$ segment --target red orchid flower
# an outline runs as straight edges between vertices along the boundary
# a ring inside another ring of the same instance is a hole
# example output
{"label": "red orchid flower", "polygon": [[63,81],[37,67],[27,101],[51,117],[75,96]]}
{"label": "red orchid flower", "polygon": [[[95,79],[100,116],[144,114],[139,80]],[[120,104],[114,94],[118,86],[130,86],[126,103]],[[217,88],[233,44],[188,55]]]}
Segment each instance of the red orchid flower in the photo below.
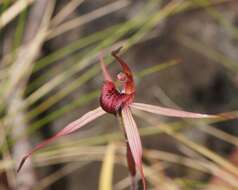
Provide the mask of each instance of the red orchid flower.
{"label": "red orchid flower", "polygon": [[42,148],[53,141],[60,137],[65,136],[74,132],[87,124],[92,121],[106,113],[110,113],[114,115],[122,118],[125,136],[127,141],[127,158],[129,170],[133,180],[132,189],[135,189],[136,184],[134,180],[137,173],[139,172],[142,180],[143,185],[143,189],[146,190],[146,182],[143,170],[142,163],[142,146],[137,126],[133,118],[132,114],[131,109],[136,109],[161,115],[168,116],[176,117],[197,118],[210,118],[218,116],[183,111],[157,106],[141,103],[134,103],[135,90],[135,86],[132,73],[128,65],[117,55],[121,48],[118,49],[112,52],[112,55],[120,65],[123,71],[117,75],[117,80],[121,82],[122,86],[122,90],[120,92],[117,88],[103,61],[103,57],[100,55],[100,61],[103,74],[104,78],[104,83],[101,90],[100,103],[100,107],[97,108],[85,114],[77,120],[69,124],[55,135],[39,144],[23,157],[17,170],[19,172],[27,158],[31,156],[34,152]]}

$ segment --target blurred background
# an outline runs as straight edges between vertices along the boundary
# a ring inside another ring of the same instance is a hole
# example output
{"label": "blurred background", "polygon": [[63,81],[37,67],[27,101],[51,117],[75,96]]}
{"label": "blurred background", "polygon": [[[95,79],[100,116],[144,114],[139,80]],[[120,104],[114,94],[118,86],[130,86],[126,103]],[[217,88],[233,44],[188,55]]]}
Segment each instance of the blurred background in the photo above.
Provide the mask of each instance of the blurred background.
{"label": "blurred background", "polygon": [[[99,52],[103,50],[111,73],[115,75],[121,70],[109,54],[111,50],[123,45],[122,56],[134,71],[137,88],[136,101],[156,105],[196,112],[211,113],[235,112],[238,108],[238,0],[63,0],[0,0],[0,190],[41,190],[82,189],[117,190],[130,189],[131,182],[127,167],[125,141],[114,115],[106,115],[89,124],[74,134],[60,139],[35,154],[24,166],[20,174],[16,175],[16,168],[22,157],[35,145],[54,134],[70,122],[99,105],[98,99],[102,80],[98,57]],[[229,190],[238,189],[238,121],[225,118],[219,121],[176,119],[136,112],[135,119],[140,130],[144,150],[143,161],[147,182],[150,189],[173,190],[193,190],[197,189],[208,190]]]}

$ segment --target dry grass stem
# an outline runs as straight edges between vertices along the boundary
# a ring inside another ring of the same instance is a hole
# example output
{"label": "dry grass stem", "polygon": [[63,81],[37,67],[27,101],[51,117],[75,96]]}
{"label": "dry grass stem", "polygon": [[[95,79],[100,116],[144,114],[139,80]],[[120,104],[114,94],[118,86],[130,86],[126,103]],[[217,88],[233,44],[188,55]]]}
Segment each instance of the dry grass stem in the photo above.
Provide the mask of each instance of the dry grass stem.
{"label": "dry grass stem", "polygon": [[54,27],[62,23],[68,16],[74,12],[74,10],[84,2],[84,0],[71,0],[67,5],[62,8],[59,13],[52,18],[51,22],[51,26],[55,26]]}
{"label": "dry grass stem", "polygon": [[12,20],[18,15],[26,8],[34,2],[36,0],[18,0],[0,16],[0,30],[4,27]]}
{"label": "dry grass stem", "polygon": [[53,38],[66,32],[82,25],[90,22],[96,19],[109,14],[122,8],[128,5],[130,1],[126,0],[119,0],[110,4],[97,9],[91,12],[77,18],[75,18],[60,25],[56,28],[54,28],[50,31],[49,32],[47,38],[48,40]]}

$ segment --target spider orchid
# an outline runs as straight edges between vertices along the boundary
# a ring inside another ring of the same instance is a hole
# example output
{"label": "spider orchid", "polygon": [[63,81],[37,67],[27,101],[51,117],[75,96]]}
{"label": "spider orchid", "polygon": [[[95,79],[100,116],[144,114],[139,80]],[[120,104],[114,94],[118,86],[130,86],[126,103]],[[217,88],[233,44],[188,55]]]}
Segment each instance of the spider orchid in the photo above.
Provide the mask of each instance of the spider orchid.
{"label": "spider orchid", "polygon": [[109,113],[119,117],[122,119],[123,129],[127,143],[127,157],[128,167],[133,181],[132,185],[132,189],[135,189],[135,184],[134,180],[137,173],[139,173],[141,177],[144,190],[148,189],[146,188],[146,182],[143,170],[142,163],[142,146],[137,126],[135,121],[133,118],[131,110],[135,109],[161,115],[175,117],[198,118],[212,118],[218,116],[183,111],[157,106],[141,103],[134,103],[135,89],[135,84],[133,79],[133,75],[129,67],[118,55],[120,48],[112,52],[112,55],[120,65],[123,71],[117,75],[117,79],[121,84],[122,88],[120,92],[116,87],[116,86],[103,61],[103,57],[100,55],[100,62],[103,74],[104,80],[101,90],[100,103],[99,107],[83,115],[83,116],[69,124],[64,128],[52,137],[44,141],[33,148],[28,154],[24,156],[19,165],[17,172],[19,172],[27,158],[31,156],[34,152],[42,148],[53,141],[60,137],[68,135],[74,132],[87,124],[92,121],[106,113]]}

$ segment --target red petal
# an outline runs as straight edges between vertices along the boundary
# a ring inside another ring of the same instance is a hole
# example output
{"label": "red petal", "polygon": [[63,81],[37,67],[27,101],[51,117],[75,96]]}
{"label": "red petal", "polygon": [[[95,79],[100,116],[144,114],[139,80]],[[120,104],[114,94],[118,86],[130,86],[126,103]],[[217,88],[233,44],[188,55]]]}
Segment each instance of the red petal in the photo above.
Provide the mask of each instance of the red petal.
{"label": "red petal", "polygon": [[133,118],[129,107],[124,107],[122,110],[122,116],[123,122],[125,129],[128,142],[132,155],[133,158],[135,162],[136,166],[139,171],[140,172],[143,184],[143,189],[146,190],[146,184],[142,166],[142,146],[137,126]]}
{"label": "red petal", "polygon": [[18,173],[27,159],[27,158],[31,156],[34,152],[42,148],[53,141],[59,138],[60,137],[65,136],[74,132],[88,123],[92,121],[106,113],[101,107],[96,108],[96,109],[89,112],[85,114],[77,120],[71,123],[64,128],[55,135],[52,137],[44,141],[33,148],[27,155],[23,157],[17,170]]}
{"label": "red petal", "polygon": [[107,68],[104,62],[103,57],[103,53],[100,53],[99,57],[100,61],[101,68],[103,72],[104,80],[107,81],[111,81],[112,82],[113,81],[110,74],[109,73]]}
{"label": "red petal", "polygon": [[189,112],[183,111],[174,109],[166,108],[163,107],[146,104],[140,103],[133,103],[129,106],[132,108],[137,109],[148,112],[165,116],[177,117],[188,118],[214,118],[219,116],[213,115],[204,114]]}
{"label": "red petal", "polygon": [[123,70],[123,73],[125,73],[127,77],[127,81],[125,83],[125,93],[127,94],[131,94],[135,92],[135,86],[133,78],[133,75],[127,63],[123,60],[117,55],[122,47],[121,47],[116,50],[112,51],[112,56],[116,57],[115,58],[120,64]]}

